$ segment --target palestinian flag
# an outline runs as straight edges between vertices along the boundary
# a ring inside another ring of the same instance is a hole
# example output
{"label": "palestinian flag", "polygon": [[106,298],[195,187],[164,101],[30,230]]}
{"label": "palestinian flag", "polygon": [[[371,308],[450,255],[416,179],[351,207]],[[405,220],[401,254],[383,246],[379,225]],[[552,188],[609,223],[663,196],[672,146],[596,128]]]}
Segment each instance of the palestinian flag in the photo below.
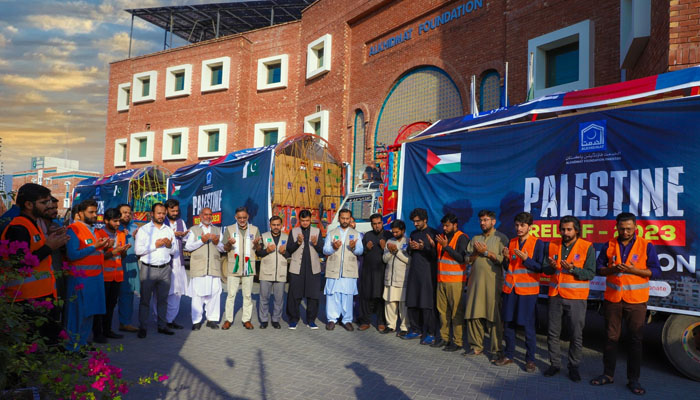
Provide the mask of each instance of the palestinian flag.
{"label": "palestinian flag", "polygon": [[427,150],[426,165],[426,174],[450,173],[455,172],[459,172],[461,169],[461,152],[437,155],[429,149]]}

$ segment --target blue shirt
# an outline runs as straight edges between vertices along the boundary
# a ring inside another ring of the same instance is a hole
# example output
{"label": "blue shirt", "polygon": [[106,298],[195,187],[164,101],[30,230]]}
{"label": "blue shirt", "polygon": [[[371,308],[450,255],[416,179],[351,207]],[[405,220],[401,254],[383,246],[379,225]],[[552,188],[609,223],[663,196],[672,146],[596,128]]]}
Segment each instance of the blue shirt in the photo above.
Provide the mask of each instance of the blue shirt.
{"label": "blue shirt", "polygon": [[[661,276],[661,272],[660,263],[654,245],[650,242],[647,246],[646,252],[647,258],[646,266],[652,273],[650,279],[659,279]],[[597,264],[596,268],[599,275],[600,273],[600,269],[608,267],[608,262],[607,251],[609,247],[609,242],[606,242],[602,248],[597,259]],[[636,235],[627,245],[623,245],[618,237],[617,241],[622,259],[620,263],[626,263],[627,259],[636,240]]]}

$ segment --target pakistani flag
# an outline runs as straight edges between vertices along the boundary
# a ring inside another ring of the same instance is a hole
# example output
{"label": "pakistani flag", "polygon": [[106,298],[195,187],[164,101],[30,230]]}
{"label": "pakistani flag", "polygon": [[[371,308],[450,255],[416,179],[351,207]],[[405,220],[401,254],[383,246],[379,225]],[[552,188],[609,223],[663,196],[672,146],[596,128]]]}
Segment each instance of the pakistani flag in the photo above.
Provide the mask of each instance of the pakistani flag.
{"label": "pakistani flag", "polygon": [[250,161],[246,161],[244,167],[242,178],[245,179],[245,178],[258,175],[258,160],[254,160]]}
{"label": "pakistani flag", "polygon": [[445,173],[458,172],[461,170],[461,152],[437,155],[429,149],[427,151],[426,173],[429,174]]}

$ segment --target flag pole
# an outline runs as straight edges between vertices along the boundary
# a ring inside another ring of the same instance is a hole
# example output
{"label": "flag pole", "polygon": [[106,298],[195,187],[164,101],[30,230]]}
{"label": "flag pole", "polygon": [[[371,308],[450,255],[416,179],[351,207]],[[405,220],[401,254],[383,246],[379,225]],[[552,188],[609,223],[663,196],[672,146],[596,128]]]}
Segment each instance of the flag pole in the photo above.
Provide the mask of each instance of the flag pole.
{"label": "flag pole", "polygon": [[508,106],[508,69],[509,63],[505,61],[505,70],[504,89],[504,107],[507,108]]}

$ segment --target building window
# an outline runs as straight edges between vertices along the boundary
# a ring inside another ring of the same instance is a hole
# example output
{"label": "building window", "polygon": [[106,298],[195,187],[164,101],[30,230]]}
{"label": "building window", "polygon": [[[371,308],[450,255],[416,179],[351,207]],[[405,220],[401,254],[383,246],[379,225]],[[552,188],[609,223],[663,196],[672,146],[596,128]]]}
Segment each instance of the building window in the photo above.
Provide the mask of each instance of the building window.
{"label": "building window", "polygon": [[164,161],[171,160],[183,160],[187,159],[188,151],[188,138],[189,128],[181,128],[167,129],[163,131],[162,158]]}
{"label": "building window", "polygon": [[115,139],[114,160],[114,167],[126,167],[127,145],[127,138],[121,139]]}
{"label": "building window", "polygon": [[489,70],[483,76],[480,86],[480,111],[487,111],[499,108],[501,105],[501,96],[500,75],[495,70]]}
{"label": "building window", "polygon": [[229,89],[230,62],[230,57],[221,57],[216,59],[204,60],[202,63],[202,68],[201,91],[206,92]]}
{"label": "building window", "polygon": [[328,140],[329,111],[324,110],[319,112],[309,115],[304,118],[304,133],[310,133],[321,136],[323,139]]}
{"label": "building window", "polygon": [[534,63],[528,68],[535,68],[532,72],[533,80],[532,94],[535,98],[555,93],[591,88],[594,84],[594,23],[589,19],[565,28],[528,40],[528,54],[534,54]]}
{"label": "building window", "polygon": [[637,61],[643,52],[649,40],[651,31],[651,1],[644,1],[622,0],[620,6],[620,67],[626,69],[634,67]]}
{"label": "building window", "polygon": [[261,123],[255,124],[254,131],[254,147],[259,147],[276,144],[283,140],[286,135],[286,122],[272,122],[270,123]]}
{"label": "building window", "polygon": [[144,162],[153,162],[154,140],[155,132],[141,132],[132,134],[131,133],[130,144],[130,149],[129,160],[131,163]]}
{"label": "building window", "polygon": [[192,67],[190,64],[182,65],[166,68],[166,98],[189,95],[191,94],[191,73]]}
{"label": "building window", "polygon": [[257,90],[263,90],[274,89],[287,87],[288,83],[288,54],[258,59]]}
{"label": "building window", "polygon": [[117,100],[117,111],[126,111],[129,109],[130,99],[130,93],[131,83],[123,83],[118,85]]}
{"label": "building window", "polygon": [[353,189],[361,179],[361,173],[363,172],[361,168],[364,163],[365,141],[365,126],[364,113],[360,110],[357,109],[354,124],[353,158],[352,165],[353,170],[352,183]]}
{"label": "building window", "polygon": [[226,150],[227,124],[212,124],[214,125],[199,126],[198,143],[198,157],[202,158],[209,157],[215,157],[224,155]]}
{"label": "building window", "polygon": [[330,34],[327,34],[308,44],[307,49],[307,59],[306,78],[311,79],[331,70],[332,38]]}
{"label": "building window", "polygon": [[149,101],[153,101],[156,99],[157,81],[157,71],[149,71],[133,75],[134,77],[131,88],[132,103],[136,103]]}

